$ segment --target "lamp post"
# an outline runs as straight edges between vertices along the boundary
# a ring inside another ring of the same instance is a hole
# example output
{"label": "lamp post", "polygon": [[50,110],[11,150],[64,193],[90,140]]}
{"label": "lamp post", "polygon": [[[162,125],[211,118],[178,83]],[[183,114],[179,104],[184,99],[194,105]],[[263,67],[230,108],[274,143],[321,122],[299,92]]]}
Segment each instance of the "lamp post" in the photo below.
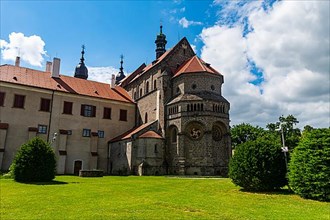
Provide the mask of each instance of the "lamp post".
{"label": "lamp post", "polygon": [[55,132],[52,139],[50,143],[52,145],[54,141],[55,141],[57,137],[57,133]]}
{"label": "lamp post", "polygon": [[280,123],[280,128],[282,143],[282,148],[281,148],[283,153],[284,153],[285,160],[286,170],[288,173],[288,167],[287,158],[287,154],[286,154],[288,151],[288,147],[286,146],[285,145],[284,133],[283,128],[283,123]]}

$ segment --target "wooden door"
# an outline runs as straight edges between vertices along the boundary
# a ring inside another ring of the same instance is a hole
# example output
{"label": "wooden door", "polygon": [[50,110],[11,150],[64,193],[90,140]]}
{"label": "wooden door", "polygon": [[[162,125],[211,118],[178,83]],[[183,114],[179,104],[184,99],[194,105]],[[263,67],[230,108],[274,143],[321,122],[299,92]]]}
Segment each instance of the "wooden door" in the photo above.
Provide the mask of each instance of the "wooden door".
{"label": "wooden door", "polygon": [[82,168],[82,161],[78,160],[79,161],[75,161],[74,164],[74,175],[79,175],[79,172]]}

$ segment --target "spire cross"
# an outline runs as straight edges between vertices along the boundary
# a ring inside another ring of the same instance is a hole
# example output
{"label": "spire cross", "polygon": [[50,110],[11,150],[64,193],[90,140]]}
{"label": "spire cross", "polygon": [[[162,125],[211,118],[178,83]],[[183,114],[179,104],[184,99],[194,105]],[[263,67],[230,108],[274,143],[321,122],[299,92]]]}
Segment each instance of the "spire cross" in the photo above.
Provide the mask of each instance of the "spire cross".
{"label": "spire cross", "polygon": [[84,56],[85,50],[84,52],[85,48],[85,46],[83,43],[82,47],[82,51],[81,54],[82,54],[81,58],[81,62],[84,62]]}
{"label": "spire cross", "polygon": [[121,62],[120,72],[123,73],[123,65],[122,67],[123,63],[123,60],[124,56],[122,54],[120,57],[121,59],[120,64]]}

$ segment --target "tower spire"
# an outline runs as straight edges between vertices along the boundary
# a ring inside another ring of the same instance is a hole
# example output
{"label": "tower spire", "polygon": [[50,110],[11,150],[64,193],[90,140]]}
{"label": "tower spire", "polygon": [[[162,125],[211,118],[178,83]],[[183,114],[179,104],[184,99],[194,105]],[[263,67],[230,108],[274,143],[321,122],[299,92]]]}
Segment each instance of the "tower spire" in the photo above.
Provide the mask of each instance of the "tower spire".
{"label": "tower spire", "polygon": [[81,57],[80,61],[82,62],[80,63],[84,63],[84,59],[85,61],[84,57],[85,51],[84,52],[85,48],[85,45],[82,45]]}
{"label": "tower spire", "polygon": [[88,77],[88,70],[84,62],[85,58],[84,60],[85,49],[85,45],[82,45],[82,49],[81,54],[80,63],[76,66],[75,71],[74,77],[83,79],[87,79]]}
{"label": "tower spire", "polygon": [[163,34],[163,29],[162,31],[163,27],[161,23],[160,25],[160,32],[157,36],[155,41],[156,47],[156,59],[158,59],[161,55],[165,53],[166,51],[165,47],[167,42],[166,40],[166,36],[167,35]]}
{"label": "tower spire", "polygon": [[123,70],[124,69],[123,66],[123,60],[124,56],[122,54],[120,57],[121,61],[120,62],[120,66],[119,70],[120,70],[116,76],[116,80],[115,84],[116,84],[118,85],[120,81],[124,78],[125,78],[125,76]]}

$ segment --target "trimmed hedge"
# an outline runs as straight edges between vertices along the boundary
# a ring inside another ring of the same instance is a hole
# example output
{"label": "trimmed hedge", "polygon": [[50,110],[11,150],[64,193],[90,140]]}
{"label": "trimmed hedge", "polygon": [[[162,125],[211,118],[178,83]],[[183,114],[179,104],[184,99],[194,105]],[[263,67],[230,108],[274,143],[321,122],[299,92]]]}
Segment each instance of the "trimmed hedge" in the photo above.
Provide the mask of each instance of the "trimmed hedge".
{"label": "trimmed hedge", "polygon": [[44,182],[53,180],[55,178],[56,168],[56,160],[55,155],[50,145],[41,139],[37,137],[32,139],[27,143],[22,145],[18,151],[13,161],[11,168],[12,173],[15,180],[19,182]]}
{"label": "trimmed hedge", "polygon": [[289,185],[294,192],[304,198],[320,200],[321,201],[330,201],[330,128],[326,129],[315,129],[304,133],[300,142],[293,152],[289,166]]}
{"label": "trimmed hedge", "polygon": [[268,134],[267,137],[260,137],[253,141],[248,141],[242,144],[238,145],[232,158],[229,164],[229,176],[232,180],[234,184],[244,188],[245,190],[252,191],[271,191],[287,185],[285,159],[279,143],[275,138]]}

